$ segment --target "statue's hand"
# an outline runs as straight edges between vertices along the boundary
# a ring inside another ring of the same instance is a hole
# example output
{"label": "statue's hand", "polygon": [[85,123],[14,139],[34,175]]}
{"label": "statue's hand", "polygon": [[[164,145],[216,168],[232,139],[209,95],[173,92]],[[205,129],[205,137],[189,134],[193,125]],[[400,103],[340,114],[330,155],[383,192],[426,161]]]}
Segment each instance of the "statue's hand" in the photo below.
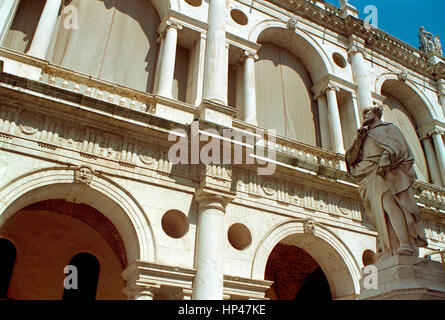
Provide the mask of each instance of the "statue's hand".
{"label": "statue's hand", "polygon": [[383,177],[384,176],[389,172],[391,162],[390,159],[389,154],[385,153],[384,153],[381,158],[379,165],[376,172],[377,174]]}

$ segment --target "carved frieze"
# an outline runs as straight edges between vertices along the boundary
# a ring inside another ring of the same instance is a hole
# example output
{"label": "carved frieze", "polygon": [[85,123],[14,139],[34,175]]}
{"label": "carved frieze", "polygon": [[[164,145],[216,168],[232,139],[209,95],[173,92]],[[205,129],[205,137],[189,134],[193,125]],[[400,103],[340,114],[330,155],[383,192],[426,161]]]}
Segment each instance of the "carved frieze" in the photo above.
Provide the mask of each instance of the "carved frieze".
{"label": "carved frieze", "polygon": [[238,193],[245,193],[250,198],[256,198],[271,199],[275,200],[278,204],[287,206],[293,205],[314,211],[324,212],[334,216],[345,217],[354,220],[368,222],[359,200],[338,196],[325,191],[315,189],[310,187],[271,177],[261,177],[254,174],[256,173],[238,172],[236,178],[236,187]]}

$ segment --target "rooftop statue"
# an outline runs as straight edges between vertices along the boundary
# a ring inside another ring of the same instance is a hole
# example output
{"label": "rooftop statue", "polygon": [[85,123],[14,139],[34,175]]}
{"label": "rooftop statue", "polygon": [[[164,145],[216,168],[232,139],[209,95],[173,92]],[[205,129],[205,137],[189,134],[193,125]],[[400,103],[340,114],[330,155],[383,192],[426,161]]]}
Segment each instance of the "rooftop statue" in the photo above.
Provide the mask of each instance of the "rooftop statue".
{"label": "rooftop statue", "polygon": [[423,225],[420,216],[420,212],[411,190],[411,186],[415,178],[414,165],[414,157],[401,131],[394,124],[381,121],[383,108],[379,106],[363,109],[363,126],[358,131],[357,136],[352,146],[346,153],[347,170],[355,177],[359,184],[359,191],[366,211],[375,227],[378,234],[377,238],[378,242],[377,248],[378,258],[382,259],[397,255],[418,256],[418,247],[427,247],[427,242]]}
{"label": "rooftop statue", "polygon": [[428,55],[438,55],[442,56],[443,55],[442,48],[439,35],[435,36],[431,33],[425,30],[425,26],[424,28],[423,26],[419,28],[419,38],[421,45],[419,49]]}

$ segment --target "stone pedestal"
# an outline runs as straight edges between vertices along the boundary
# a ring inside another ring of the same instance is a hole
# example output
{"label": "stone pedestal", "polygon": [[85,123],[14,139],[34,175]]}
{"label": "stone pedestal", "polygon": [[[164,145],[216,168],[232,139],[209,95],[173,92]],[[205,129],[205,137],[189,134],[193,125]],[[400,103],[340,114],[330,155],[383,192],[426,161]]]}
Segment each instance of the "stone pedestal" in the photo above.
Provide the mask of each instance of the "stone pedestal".
{"label": "stone pedestal", "polygon": [[365,288],[366,278],[370,276],[369,271],[361,280],[361,293],[358,299],[361,300],[445,300],[445,272],[444,265],[435,261],[409,256],[395,256],[375,263],[374,265],[378,271],[376,281],[376,289],[369,289]]}

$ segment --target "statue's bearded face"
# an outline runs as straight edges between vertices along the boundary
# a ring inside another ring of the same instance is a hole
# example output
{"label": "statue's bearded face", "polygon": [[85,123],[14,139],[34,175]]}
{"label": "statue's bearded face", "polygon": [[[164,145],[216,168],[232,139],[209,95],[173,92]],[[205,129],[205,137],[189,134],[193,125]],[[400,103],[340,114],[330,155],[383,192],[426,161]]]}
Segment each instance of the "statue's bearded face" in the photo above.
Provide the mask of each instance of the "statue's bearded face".
{"label": "statue's bearded face", "polygon": [[363,125],[366,126],[372,123],[377,120],[377,116],[376,115],[373,111],[372,109],[365,109],[362,114],[363,120]]}

